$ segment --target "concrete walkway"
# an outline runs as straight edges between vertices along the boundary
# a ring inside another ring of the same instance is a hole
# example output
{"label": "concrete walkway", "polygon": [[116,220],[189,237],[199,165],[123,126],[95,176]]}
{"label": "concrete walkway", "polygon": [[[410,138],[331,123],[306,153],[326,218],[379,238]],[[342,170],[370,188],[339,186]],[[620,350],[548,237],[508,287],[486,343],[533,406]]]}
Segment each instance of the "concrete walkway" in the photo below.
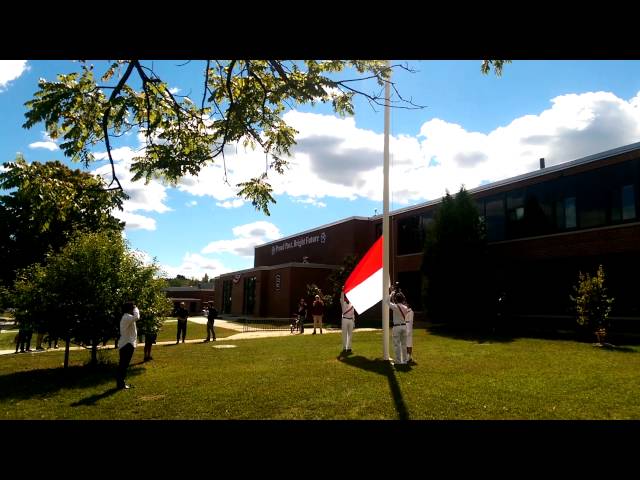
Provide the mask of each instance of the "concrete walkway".
{"label": "concrete walkway", "polygon": [[[250,332],[243,332],[243,325],[239,323],[226,321],[221,319],[215,319],[215,327],[237,331],[238,333],[225,337],[217,339],[215,343],[259,338],[276,337],[291,337],[300,335],[299,332],[291,333],[289,329],[285,330],[266,330]],[[189,317],[189,321],[200,324],[207,324],[207,317],[200,316]],[[56,350],[52,349],[38,350],[32,349],[32,351],[23,353],[22,355],[43,353],[49,351],[65,351],[62,347]],[[334,327],[323,327],[323,332],[327,334],[332,334],[341,333],[341,329]],[[365,331],[375,331],[380,329],[370,328],[355,328],[354,333]],[[203,343],[205,339],[186,339],[184,343]],[[15,354],[15,348],[8,350],[0,350],[0,355]],[[175,344],[175,341],[159,341],[155,345],[170,345]],[[305,326],[304,336],[312,335],[313,329]],[[87,348],[76,346],[71,346],[69,350],[88,350]],[[105,347],[100,345],[97,349],[113,349],[112,344]],[[175,324],[178,320],[167,320],[164,324]],[[144,342],[138,342],[137,348],[144,348]],[[31,342],[34,344],[35,338],[35,334]]]}

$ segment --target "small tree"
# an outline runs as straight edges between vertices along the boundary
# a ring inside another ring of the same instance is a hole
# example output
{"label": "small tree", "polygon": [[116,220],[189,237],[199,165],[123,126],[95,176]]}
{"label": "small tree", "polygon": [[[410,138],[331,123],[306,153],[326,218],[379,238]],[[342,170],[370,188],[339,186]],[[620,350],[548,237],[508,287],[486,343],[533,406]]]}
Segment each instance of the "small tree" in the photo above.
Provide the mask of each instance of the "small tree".
{"label": "small tree", "polygon": [[35,264],[19,272],[15,285],[17,316],[21,320],[48,332],[54,332],[66,340],[65,368],[68,364],[68,348],[71,341],[91,347],[91,364],[97,364],[97,344],[117,336],[122,304],[129,300],[135,301],[140,309],[141,319],[139,324],[144,332],[158,329],[164,317],[170,313],[171,304],[162,291],[164,281],[156,278],[158,271],[158,265],[145,266],[140,258],[130,252],[119,233],[86,233],[75,236],[60,252],[50,254],[45,265]]}
{"label": "small tree", "polygon": [[609,298],[607,294],[607,288],[604,286],[605,274],[601,264],[594,277],[587,273],[578,272],[578,284],[573,287],[575,296],[570,295],[570,299],[574,302],[574,306],[576,313],[576,318],[578,325],[591,331],[595,334],[599,345],[601,345],[610,327],[609,315],[615,298]]}
{"label": "small tree", "polygon": [[484,226],[475,202],[463,187],[454,197],[447,192],[434,218],[426,233],[423,261],[421,269],[424,276],[423,297],[425,308],[431,318],[450,322],[454,321],[477,324],[479,319],[487,318],[490,306],[491,283],[488,279],[486,236]]}

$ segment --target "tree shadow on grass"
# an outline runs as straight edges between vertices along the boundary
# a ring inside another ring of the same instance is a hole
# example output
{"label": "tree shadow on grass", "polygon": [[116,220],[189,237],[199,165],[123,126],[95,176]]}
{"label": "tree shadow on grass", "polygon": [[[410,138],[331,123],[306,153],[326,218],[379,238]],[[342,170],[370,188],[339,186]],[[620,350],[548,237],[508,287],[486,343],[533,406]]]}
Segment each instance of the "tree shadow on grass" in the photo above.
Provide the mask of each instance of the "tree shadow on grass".
{"label": "tree shadow on grass", "polygon": [[[505,326],[497,329],[493,332],[478,328],[445,324],[431,324],[425,328],[432,335],[474,342],[480,344],[503,343],[512,342],[519,338],[538,339],[547,340],[592,343],[595,338],[593,334],[587,334],[572,330],[551,327],[526,325],[509,327]],[[607,336],[618,345],[606,344],[604,349],[628,353],[639,353],[636,349],[628,347],[632,345],[640,345],[640,336],[636,335],[613,332]]]}
{"label": "tree shadow on grass", "polygon": [[[75,389],[79,390],[99,386],[105,384],[115,385],[117,365],[113,364],[101,364],[95,367],[77,365],[71,366],[66,369],[62,368],[41,369],[17,372],[0,376],[0,402],[15,400],[25,400],[37,398],[44,398],[55,394],[64,389]],[[138,375],[144,371],[142,367],[130,368],[127,372],[127,376]]]}
{"label": "tree shadow on grass", "polygon": [[426,330],[433,335],[462,340],[477,342],[478,344],[505,343],[513,342],[518,335],[513,332],[505,330],[507,329],[493,331],[457,326],[453,326],[446,324],[433,324],[426,327]]}
{"label": "tree shadow on grass", "polygon": [[403,420],[409,420],[409,415],[408,410],[403,398],[401,390],[396,377],[396,370],[401,371],[408,371],[412,368],[408,365],[396,365],[395,368],[389,362],[382,359],[369,359],[362,356],[347,356],[339,355],[338,360],[346,364],[382,375],[386,377],[388,382],[396,410],[398,414],[398,419]]}

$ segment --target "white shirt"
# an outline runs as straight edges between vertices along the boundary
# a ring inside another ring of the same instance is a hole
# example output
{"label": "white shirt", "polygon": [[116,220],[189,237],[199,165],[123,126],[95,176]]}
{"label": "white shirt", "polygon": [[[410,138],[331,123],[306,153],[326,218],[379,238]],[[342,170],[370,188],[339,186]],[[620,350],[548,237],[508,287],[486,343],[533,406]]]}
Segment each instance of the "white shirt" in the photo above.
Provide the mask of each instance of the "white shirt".
{"label": "white shirt", "polygon": [[346,303],[344,295],[344,292],[341,292],[340,300],[342,311],[342,317],[346,318],[347,319],[354,319],[354,311],[353,304],[349,303]]}
{"label": "white shirt", "polygon": [[119,350],[128,343],[132,344],[134,348],[137,346],[137,334],[136,321],[140,319],[140,314],[138,308],[134,306],[133,315],[124,312],[120,322],[120,337],[118,342]]}
{"label": "white shirt", "polygon": [[[398,325],[406,323],[406,318],[407,314],[410,310],[406,305],[402,304],[396,304],[392,302],[389,302],[389,306],[393,311],[393,325]],[[400,311],[402,308],[402,312]]]}

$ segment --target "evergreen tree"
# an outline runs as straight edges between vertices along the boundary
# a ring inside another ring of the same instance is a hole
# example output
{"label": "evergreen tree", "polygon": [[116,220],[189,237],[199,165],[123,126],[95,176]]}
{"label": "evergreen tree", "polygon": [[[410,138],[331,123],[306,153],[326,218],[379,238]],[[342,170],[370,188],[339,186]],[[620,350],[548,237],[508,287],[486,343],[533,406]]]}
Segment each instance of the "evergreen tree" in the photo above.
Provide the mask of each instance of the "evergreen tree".
{"label": "evergreen tree", "polygon": [[476,324],[490,315],[491,295],[491,282],[488,277],[488,268],[485,228],[474,201],[463,186],[454,198],[447,192],[435,216],[434,220],[427,230],[423,260],[421,269],[424,275],[423,290],[423,299],[427,314],[432,320],[471,324]]}

